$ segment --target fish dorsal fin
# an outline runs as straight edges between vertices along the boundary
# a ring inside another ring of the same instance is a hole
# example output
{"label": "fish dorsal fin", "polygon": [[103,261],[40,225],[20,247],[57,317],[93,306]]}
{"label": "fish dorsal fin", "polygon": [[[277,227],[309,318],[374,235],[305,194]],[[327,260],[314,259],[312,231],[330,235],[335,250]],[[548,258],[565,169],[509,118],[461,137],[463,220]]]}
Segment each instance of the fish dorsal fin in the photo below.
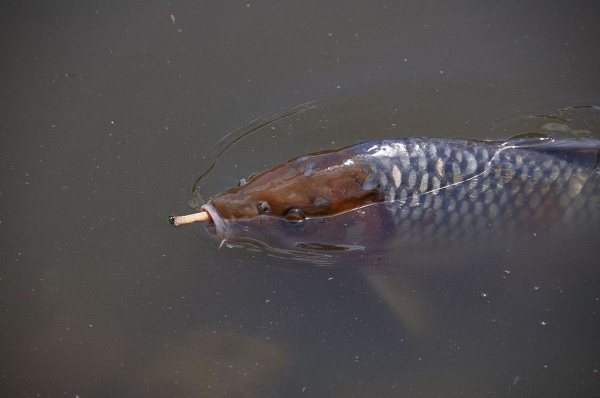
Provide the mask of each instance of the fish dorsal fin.
{"label": "fish dorsal fin", "polygon": [[501,144],[501,149],[522,149],[542,152],[554,156],[560,157],[569,162],[574,162],[589,168],[594,171],[599,170],[600,164],[600,140],[593,137],[586,138],[570,137],[559,137],[555,138],[542,136],[538,137],[527,137],[511,139]]}
{"label": "fish dorsal fin", "polygon": [[535,138],[549,138],[551,137],[547,134],[539,133],[523,133],[525,134],[521,134],[515,135],[509,138],[509,141],[522,139]]}

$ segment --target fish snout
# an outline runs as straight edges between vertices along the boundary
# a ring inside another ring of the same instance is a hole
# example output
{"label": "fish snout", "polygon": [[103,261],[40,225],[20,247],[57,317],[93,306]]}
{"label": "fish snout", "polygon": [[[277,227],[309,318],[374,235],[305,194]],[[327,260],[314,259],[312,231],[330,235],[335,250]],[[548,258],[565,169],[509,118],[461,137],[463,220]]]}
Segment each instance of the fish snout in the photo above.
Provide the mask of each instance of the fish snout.
{"label": "fish snout", "polygon": [[218,211],[222,218],[230,220],[235,219],[248,218],[252,218],[259,215],[259,208],[256,202],[249,197],[242,197],[237,194],[228,194],[226,195],[220,196],[213,198],[210,202],[214,208]]}

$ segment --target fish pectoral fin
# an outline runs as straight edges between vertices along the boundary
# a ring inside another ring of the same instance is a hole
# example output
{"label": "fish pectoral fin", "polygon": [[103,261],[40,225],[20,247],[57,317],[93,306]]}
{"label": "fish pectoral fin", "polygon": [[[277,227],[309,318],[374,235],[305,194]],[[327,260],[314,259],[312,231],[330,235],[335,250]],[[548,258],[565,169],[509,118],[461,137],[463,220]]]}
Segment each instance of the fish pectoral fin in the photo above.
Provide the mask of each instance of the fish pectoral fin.
{"label": "fish pectoral fin", "polygon": [[370,284],[379,295],[383,298],[395,315],[401,326],[407,329],[412,335],[416,336],[421,335],[427,324],[424,314],[426,306],[422,297],[418,296],[410,281],[406,280],[399,281],[392,277],[385,276],[382,270],[371,267],[364,267],[363,272]]}

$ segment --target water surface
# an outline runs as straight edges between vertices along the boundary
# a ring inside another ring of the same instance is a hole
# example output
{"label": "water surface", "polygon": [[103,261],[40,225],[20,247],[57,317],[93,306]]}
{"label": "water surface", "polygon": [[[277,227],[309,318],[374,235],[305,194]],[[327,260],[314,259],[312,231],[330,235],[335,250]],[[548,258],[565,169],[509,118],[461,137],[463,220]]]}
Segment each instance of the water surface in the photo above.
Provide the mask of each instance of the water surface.
{"label": "water surface", "polygon": [[200,189],[207,198],[250,174],[302,153],[384,137],[428,136],[497,139],[543,130],[548,122],[598,134],[598,113],[576,110],[566,122],[549,116],[566,107],[600,103],[600,33],[597,3],[480,2],[286,2],[258,3],[110,2],[99,5],[55,1],[41,4],[7,3],[1,6],[0,50],[3,56],[0,81],[0,301],[2,396],[45,396],[452,396],[590,396],[598,394],[599,342],[598,229],[593,227],[545,241],[518,239],[508,248],[493,243],[467,251],[456,247],[439,254],[418,250],[366,266],[312,267],[246,250],[222,248],[200,226],[172,230],[165,216],[187,210],[193,184],[213,155],[206,152],[226,134],[277,112],[315,101],[313,108],[256,130],[225,152]]}

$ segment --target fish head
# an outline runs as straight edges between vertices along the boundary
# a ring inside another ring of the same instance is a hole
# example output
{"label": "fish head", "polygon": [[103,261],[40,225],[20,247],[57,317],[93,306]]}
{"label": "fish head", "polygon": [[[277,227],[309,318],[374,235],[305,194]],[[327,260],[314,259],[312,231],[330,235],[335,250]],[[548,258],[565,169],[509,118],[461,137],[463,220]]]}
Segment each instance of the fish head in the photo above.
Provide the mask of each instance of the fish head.
{"label": "fish head", "polygon": [[[369,165],[360,162],[352,147],[340,149],[315,153],[294,158],[256,175],[246,183],[242,181],[239,186],[227,190],[211,199],[202,209],[210,214],[214,224],[213,229],[214,234],[226,239],[243,235],[265,236],[265,234],[278,235],[289,233],[298,234],[300,224],[305,228],[311,219],[320,219],[332,217],[376,203],[383,201],[384,197],[376,186],[370,189],[362,188],[371,171]],[[243,224],[243,232],[239,227]],[[332,229],[335,223],[330,223]]]}
{"label": "fish head", "polygon": [[377,188],[367,190],[363,189],[363,185],[371,170],[367,164],[361,164],[349,149],[342,150],[321,152],[297,157],[258,174],[245,183],[227,190],[211,199],[210,203],[222,218],[229,219],[253,218],[262,215],[283,218],[291,222],[296,222],[306,217],[316,217],[333,215],[382,200],[381,195]]}

